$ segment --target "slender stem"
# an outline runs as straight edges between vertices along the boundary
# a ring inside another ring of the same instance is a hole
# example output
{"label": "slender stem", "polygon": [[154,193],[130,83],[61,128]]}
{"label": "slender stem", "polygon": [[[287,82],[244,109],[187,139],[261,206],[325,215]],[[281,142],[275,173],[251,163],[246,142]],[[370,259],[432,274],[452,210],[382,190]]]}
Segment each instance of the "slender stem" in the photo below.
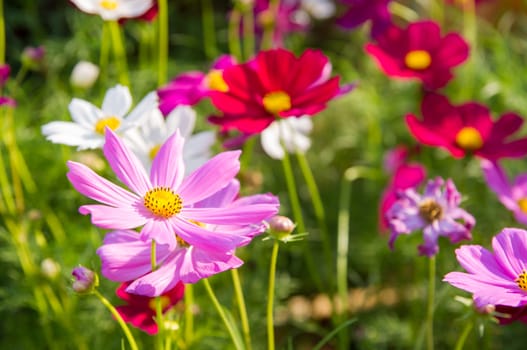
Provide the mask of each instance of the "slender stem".
{"label": "slender stem", "polygon": [[255,27],[254,18],[254,9],[253,11],[254,4],[249,1],[244,10],[243,15],[243,37],[244,59],[249,60],[253,55],[255,51],[255,40],[254,25]]}
{"label": "slender stem", "polygon": [[268,344],[268,350],[275,350],[274,324],[273,316],[274,306],[273,308],[274,300],[275,283],[276,275],[276,270],[277,260],[279,248],[279,241],[275,239],[273,245],[270,264],[269,277],[267,308],[267,322]]}
{"label": "slender stem", "polygon": [[[476,17],[475,0],[466,0],[463,4],[463,36],[469,43],[471,52],[476,52],[477,44],[477,24]],[[475,59],[475,55],[471,55],[464,65],[464,71],[466,84],[463,85],[463,93],[465,94],[465,98],[472,98],[474,89],[474,78],[476,66]]]}
{"label": "slender stem", "polygon": [[426,332],[427,346],[427,350],[434,350],[434,337],[433,330],[434,310],[435,288],[436,266],[436,260],[435,256],[429,258],[429,272],[428,295],[427,309],[426,324]]}
{"label": "slender stem", "polygon": [[5,210],[10,213],[15,213],[15,202],[12,195],[12,191],[7,173],[7,168],[5,165],[3,157],[0,150],[0,187],[1,191],[0,196],[5,204],[5,208],[6,209],[2,208],[2,212]]}
{"label": "slender stem", "polygon": [[118,65],[119,75],[119,79],[120,83],[126,86],[130,86],[128,75],[127,61],[125,49],[121,31],[119,25],[117,21],[108,21],[108,23],[112,40],[112,44],[114,51],[114,56],[116,60]]}
{"label": "slender stem", "polygon": [[243,170],[249,168],[250,161],[254,151],[254,147],[256,142],[256,137],[252,137],[247,140],[243,146],[243,149],[242,154],[240,158],[240,168]]}
{"label": "slender stem", "polygon": [[[295,179],[287,151],[285,151],[282,160],[282,164],[289,196],[293,216],[297,226],[297,232],[302,233],[306,233],[306,228],[304,222],[296,185]],[[304,241],[304,255],[309,273],[313,278],[316,285],[319,290],[322,290],[322,283],[319,275],[316,270],[312,254],[306,241]]]}
{"label": "slender stem", "polygon": [[93,292],[106,307],[111,313],[117,321],[122,329],[127,339],[132,350],[137,350],[139,349],[134,338],[127,325],[119,313],[111,303],[101,294],[96,290]]}
{"label": "slender stem", "polygon": [[271,49],[273,46],[273,40],[280,4],[280,0],[270,0],[268,9],[272,22],[266,26],[265,25],[264,31],[262,37],[261,46],[260,44],[262,50]]}
{"label": "slender stem", "polygon": [[111,38],[109,30],[109,23],[106,21],[104,21],[102,28],[100,51],[99,63],[101,80],[106,78],[108,66],[110,46]]}
{"label": "slender stem", "polygon": [[247,350],[251,350],[252,346],[250,334],[250,328],[246,306],[244,297],[239,276],[238,269],[231,269],[231,274],[237,302],[239,309],[243,335],[244,336],[245,344]]}
{"label": "slender stem", "polygon": [[[156,336],[156,349],[163,350],[164,328],[163,316],[162,303],[161,296],[156,296],[155,299],[156,323],[158,327],[158,332]],[[156,254],[156,242],[152,238],[151,245],[151,268],[153,272],[158,268]]]}
{"label": "slender stem", "polygon": [[[323,249],[325,260],[328,262],[333,261],[333,257],[331,251],[331,245],[329,239],[330,239],[326,224],[325,211],[318,187],[313,174],[306,157],[304,153],[296,151],[296,153],[298,162],[310,194],[318,226],[321,232]],[[333,273],[327,273],[329,280],[330,291],[333,287]]]}
{"label": "slender stem", "polygon": [[206,57],[210,60],[214,59],[216,55],[216,39],[215,35],[214,14],[213,5],[211,0],[202,0],[202,24],[203,38],[204,50]]}
{"label": "slender stem", "polygon": [[185,300],[185,309],[184,313],[185,323],[185,328],[184,332],[185,336],[185,343],[190,344],[192,343],[194,324],[193,306],[194,304],[194,292],[192,283],[185,285],[185,292],[184,296]]}
{"label": "slender stem", "polygon": [[474,321],[472,320],[470,320],[465,326],[459,338],[456,343],[455,348],[455,350],[462,350],[464,347],[465,342],[472,329],[474,325]]}
{"label": "slender stem", "polygon": [[241,15],[238,9],[234,8],[231,12],[229,16],[228,29],[228,43],[229,51],[238,61],[242,61],[242,52],[240,42],[239,30],[240,30]]}
{"label": "slender stem", "polygon": [[6,44],[5,39],[6,41],[5,34],[5,24],[4,11],[3,0],[0,0],[0,65],[5,63],[5,50]]}
{"label": "slender stem", "polygon": [[163,85],[166,81],[167,77],[168,65],[168,56],[169,46],[168,29],[169,25],[168,20],[168,0],[158,0],[158,14],[159,36],[159,54],[158,77],[158,84],[159,86]]}
{"label": "slender stem", "polygon": [[322,349],[325,344],[334,336],[347,327],[356,322],[356,319],[351,319],[341,324],[325,336],[313,349],[314,350],[318,350]]}
{"label": "slender stem", "polygon": [[235,332],[231,324],[227,318],[227,316],[213,291],[208,279],[204,278],[203,281],[206,290],[212,302],[225,325],[234,344],[236,349],[243,349],[243,345],[238,339],[235,334]]}

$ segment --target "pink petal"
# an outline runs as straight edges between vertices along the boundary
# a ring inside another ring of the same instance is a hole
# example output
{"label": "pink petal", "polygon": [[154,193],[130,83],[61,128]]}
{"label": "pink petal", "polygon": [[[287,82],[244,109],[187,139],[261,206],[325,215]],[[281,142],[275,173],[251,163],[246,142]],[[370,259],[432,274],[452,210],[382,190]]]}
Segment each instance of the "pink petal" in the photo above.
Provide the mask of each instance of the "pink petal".
{"label": "pink petal", "polygon": [[152,164],[150,176],[153,187],[168,187],[172,189],[177,189],[184,177],[185,167],[183,160],[183,151],[184,139],[180,134],[178,129],[176,132],[164,143],[155,157]]}
{"label": "pink petal", "polygon": [[132,229],[144,225],[147,220],[140,212],[140,211],[133,207],[111,207],[104,205],[84,205],[79,208],[79,212],[84,215],[91,214],[91,222],[96,226],[107,229]]}

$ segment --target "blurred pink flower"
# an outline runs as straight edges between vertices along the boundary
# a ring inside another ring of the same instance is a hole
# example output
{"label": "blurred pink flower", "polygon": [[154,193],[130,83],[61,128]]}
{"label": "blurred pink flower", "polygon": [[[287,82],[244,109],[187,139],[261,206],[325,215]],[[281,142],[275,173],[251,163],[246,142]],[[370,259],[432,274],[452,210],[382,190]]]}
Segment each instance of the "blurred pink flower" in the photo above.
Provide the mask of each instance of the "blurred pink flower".
{"label": "blurred pink flower", "polygon": [[406,79],[420,79],[426,89],[435,90],[443,87],[453,78],[452,69],[465,61],[469,55],[469,46],[458,33],[449,33],[445,36],[441,36],[439,24],[431,21],[410,23],[405,29],[392,25],[376,38],[378,44],[370,43],[365,46],[366,50],[376,61],[385,74],[391,77]]}
{"label": "blurred pink flower", "polygon": [[368,21],[371,21],[371,34],[372,38],[376,38],[384,32],[391,24],[391,15],[388,8],[389,2],[392,0],[341,0],[339,1],[349,7],[345,13],[341,17],[337,19],[336,23],[344,29],[354,29]]}
{"label": "blurred pink flower", "polygon": [[479,157],[494,160],[507,157],[514,158],[519,158],[527,155],[527,137],[511,140],[511,136],[522,127],[523,120],[519,115],[512,113],[503,114],[497,121],[492,121],[489,109],[485,106],[475,102],[471,102],[460,105],[451,105],[447,98],[439,94],[429,93],[424,97],[421,107],[423,117],[422,121],[410,113],[406,117],[406,122],[411,133],[418,141],[425,145],[440,147],[447,150],[456,158],[461,158],[471,153]]}
{"label": "blurred pink flower", "polygon": [[527,305],[527,231],[514,228],[505,228],[492,239],[493,253],[479,245],[465,245],[455,250],[458,263],[468,272],[450,272],[442,279],[455,287],[472,293],[476,305],[500,305],[506,307],[522,307]]}
{"label": "blurred pink flower", "polygon": [[[126,290],[130,283],[126,282],[120,285],[116,291],[117,296],[127,304],[116,306],[116,309],[124,321],[142,330],[150,335],[154,335],[158,333],[158,327],[155,321],[156,313],[156,298],[144,296],[128,293]],[[183,299],[184,291],[184,283],[178,283],[171,289],[160,295],[163,313],[167,312]]]}
{"label": "blurred pink flower", "polygon": [[7,64],[4,64],[0,65],[0,88],[3,88],[9,78],[10,72],[10,66]]}
{"label": "blurred pink flower", "polygon": [[506,208],[512,212],[516,220],[523,225],[527,225],[527,173],[521,174],[511,183],[509,181],[503,169],[496,162],[492,162],[484,159],[480,161],[484,177],[490,189],[495,192],[501,202]]}
{"label": "blurred pink flower", "polygon": [[222,55],[212,64],[211,69],[207,74],[199,71],[192,71],[181,74],[177,76],[170,82],[157,90],[160,101],[159,108],[166,117],[172,110],[181,105],[195,105],[203,99],[209,96],[211,91],[225,91],[227,87],[223,78],[223,70],[228,67],[233,66],[236,62],[234,57],[229,55]]}
{"label": "blurred pink flower", "polygon": [[433,256],[439,251],[438,240],[440,236],[448,237],[452,243],[471,239],[471,230],[475,223],[473,216],[459,207],[461,196],[454,184],[449,178],[446,183],[442,178],[438,177],[433,180],[429,180],[422,195],[412,188],[401,191],[397,194],[398,199],[391,207],[386,214],[391,233],[389,245],[392,250],[395,241],[400,234],[410,234],[417,230],[423,230],[424,243],[418,247],[420,255]]}

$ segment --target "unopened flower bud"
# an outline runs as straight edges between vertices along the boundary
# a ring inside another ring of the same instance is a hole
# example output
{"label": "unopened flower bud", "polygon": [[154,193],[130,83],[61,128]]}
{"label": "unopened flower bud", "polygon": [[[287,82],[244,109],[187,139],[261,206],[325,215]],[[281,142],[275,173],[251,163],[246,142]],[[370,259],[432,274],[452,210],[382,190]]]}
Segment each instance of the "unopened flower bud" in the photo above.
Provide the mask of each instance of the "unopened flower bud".
{"label": "unopened flower bud", "polygon": [[31,70],[39,71],[43,69],[44,65],[45,50],[44,46],[39,46],[37,47],[27,47],[23,50],[21,58],[22,63]]}
{"label": "unopened flower bud", "polygon": [[269,234],[275,238],[280,240],[284,239],[291,234],[296,225],[288,217],[277,215],[268,220],[269,230]]}
{"label": "unopened flower bud", "polygon": [[55,279],[58,275],[60,272],[60,265],[54,260],[50,258],[45,258],[41,263],[41,271],[43,275],[51,280]]}
{"label": "unopened flower bud", "polygon": [[91,88],[99,76],[100,70],[98,66],[90,62],[86,61],[79,61],[75,66],[72,71],[70,78],[70,83],[75,87],[88,89],[87,88]]}
{"label": "unopened flower bud", "polygon": [[88,294],[92,292],[98,285],[98,275],[94,272],[82,266],[77,266],[79,267],[74,268],[72,272],[74,279],[72,286],[74,291],[80,294]]}

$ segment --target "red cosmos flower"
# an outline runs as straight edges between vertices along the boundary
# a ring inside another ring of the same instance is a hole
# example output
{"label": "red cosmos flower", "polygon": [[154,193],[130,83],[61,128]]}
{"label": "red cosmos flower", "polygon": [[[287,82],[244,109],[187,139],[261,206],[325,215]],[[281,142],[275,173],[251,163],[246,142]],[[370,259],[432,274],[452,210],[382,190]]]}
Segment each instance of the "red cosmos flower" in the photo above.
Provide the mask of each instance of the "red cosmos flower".
{"label": "red cosmos flower", "polygon": [[469,54],[469,46],[458,33],[450,33],[442,37],[439,25],[431,21],[411,23],[405,30],[395,26],[390,27],[377,37],[378,44],[368,43],[365,48],[368,53],[375,58],[381,69],[389,76],[406,79],[420,79],[426,89],[433,90],[438,89],[446,85],[453,77],[451,72],[452,68],[459,65],[467,59]]}
{"label": "red cosmos flower", "polygon": [[[142,330],[151,335],[158,333],[158,327],[155,322],[156,310],[156,298],[133,294],[126,292],[126,288],[130,285],[131,282],[125,282],[120,285],[116,291],[118,297],[128,304],[115,307],[124,321]],[[161,295],[161,300],[163,313],[165,313],[179,302],[183,298],[184,292],[184,284],[179,282],[175,287]]]}
{"label": "red cosmos flower", "polygon": [[213,103],[224,115],[208,118],[213,123],[221,125],[223,131],[235,129],[245,133],[257,133],[263,130],[278,117],[287,117],[307,115],[312,115],[326,108],[326,103],[339,93],[339,77],[329,78],[327,73],[331,68],[328,58],[321,51],[308,49],[298,58],[292,53],[283,48],[259,52],[255,58],[249,62],[226,68],[223,72],[223,78],[227,86],[227,91],[213,91],[209,94]]}
{"label": "red cosmos flower", "polygon": [[527,138],[522,138],[515,140],[509,140],[510,136],[521,128],[523,120],[519,115],[512,113],[507,113],[501,116],[499,120],[493,122],[488,108],[475,102],[471,102],[456,106],[450,104],[447,98],[439,94],[431,93],[425,96],[422,102],[421,109],[424,120],[420,120],[415,116],[409,113],[406,117],[406,122],[413,136],[422,144],[441,147],[446,149],[456,158],[462,158],[469,152],[479,157],[494,160],[507,157],[518,158],[527,154]]}

